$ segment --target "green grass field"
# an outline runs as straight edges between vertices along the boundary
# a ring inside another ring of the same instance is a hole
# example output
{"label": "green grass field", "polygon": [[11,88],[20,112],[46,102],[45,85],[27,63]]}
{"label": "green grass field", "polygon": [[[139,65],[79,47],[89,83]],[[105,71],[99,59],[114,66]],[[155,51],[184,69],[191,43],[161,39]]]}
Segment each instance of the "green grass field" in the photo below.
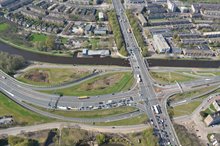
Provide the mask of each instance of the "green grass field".
{"label": "green grass field", "polygon": [[176,106],[173,108],[174,112],[174,117],[182,116],[184,115],[188,115],[192,113],[202,102],[203,101],[192,101],[194,102],[190,102],[190,103],[177,106]]}
{"label": "green grass field", "polygon": [[0,23],[0,32],[3,31],[7,30],[9,28],[9,24],[5,23]]}
{"label": "green grass field", "polygon": [[[175,95],[170,97],[169,100],[173,101],[177,101],[182,100],[187,98],[191,98],[192,97],[197,96],[206,92],[213,89],[214,88],[216,87],[214,86],[209,86],[211,87],[207,87],[200,89],[188,92],[176,94]],[[208,97],[206,96],[208,95],[204,96],[204,97]],[[201,98],[203,97],[202,95]]]}
{"label": "green grass field", "polygon": [[157,82],[162,83],[175,83],[176,81],[179,82],[189,81],[195,79],[194,77],[189,76],[173,72],[150,72],[151,75],[153,79],[155,79]]}
{"label": "green grass field", "polygon": [[[93,96],[98,95],[109,94],[128,90],[133,85],[134,81],[133,74],[129,72],[121,72],[117,73],[111,73],[96,77],[82,83],[68,88],[56,90],[57,93],[63,93],[64,95],[75,96]],[[52,94],[55,91],[41,91],[43,92]]]}
{"label": "green grass field", "polygon": [[28,125],[44,123],[49,122],[55,121],[55,120],[39,115],[28,110],[20,106],[11,100],[6,97],[6,96],[1,93],[0,94],[0,116],[7,115],[12,115],[14,118],[17,124],[22,125]]}
{"label": "green grass field", "polygon": [[148,120],[148,116],[147,118],[146,114],[143,114],[139,115],[139,116],[127,119],[121,120],[110,122],[95,123],[95,125],[102,126],[117,126],[130,125],[134,125],[143,124]]}
{"label": "green grass field", "polygon": [[[79,79],[88,75],[89,75],[90,71],[86,70],[81,71],[79,70],[67,68],[33,68],[35,69],[31,69],[17,77],[18,80],[23,82],[26,83],[34,85],[54,85],[61,84],[67,82],[73,81],[74,80]],[[42,75],[40,75],[40,73],[44,73],[48,75],[45,80],[42,80]],[[35,76],[37,77],[34,77]]]}
{"label": "green grass field", "polygon": [[35,42],[39,42],[44,41],[48,38],[47,37],[45,34],[33,33],[30,37],[30,41]]}

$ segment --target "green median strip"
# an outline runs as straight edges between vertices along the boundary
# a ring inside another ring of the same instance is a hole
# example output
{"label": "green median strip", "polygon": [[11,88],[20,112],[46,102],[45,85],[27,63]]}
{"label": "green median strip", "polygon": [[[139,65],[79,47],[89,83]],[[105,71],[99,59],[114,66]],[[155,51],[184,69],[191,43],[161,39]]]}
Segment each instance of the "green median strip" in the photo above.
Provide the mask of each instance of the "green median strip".
{"label": "green median strip", "polygon": [[139,116],[126,119],[115,121],[109,122],[105,122],[95,123],[95,125],[100,126],[119,126],[128,125],[132,125],[145,124],[148,120],[148,116],[147,118],[146,114],[143,114],[139,115]]}
{"label": "green median strip", "polygon": [[120,107],[107,109],[103,109],[87,111],[80,111],[68,110],[70,111],[64,110],[59,110],[47,109],[37,106],[30,104],[32,106],[43,111],[46,111],[53,114],[60,115],[65,117],[80,118],[101,118],[111,116],[119,115],[128,113],[133,112],[137,110],[137,108],[131,107]]}

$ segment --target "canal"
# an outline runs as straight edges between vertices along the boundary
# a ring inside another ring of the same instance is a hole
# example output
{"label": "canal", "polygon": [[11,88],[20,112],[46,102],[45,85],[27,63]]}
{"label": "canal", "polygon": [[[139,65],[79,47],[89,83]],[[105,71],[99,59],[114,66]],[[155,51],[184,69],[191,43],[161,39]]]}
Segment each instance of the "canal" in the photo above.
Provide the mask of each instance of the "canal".
{"label": "canal", "polygon": [[75,54],[73,57],[55,56],[44,54],[37,53],[24,50],[18,49],[12,46],[0,42],[0,51],[8,52],[9,54],[13,54],[22,56],[27,60],[43,62],[61,64],[72,64],[91,65],[111,65],[126,66],[130,66],[129,61],[124,59],[119,58],[103,57],[101,58],[97,56],[98,57],[88,58],[77,58]]}
{"label": "canal", "polygon": [[[125,59],[117,58],[106,57],[102,58],[98,57],[88,58],[77,58],[75,54],[73,57],[55,56],[31,52],[24,50],[18,49],[12,46],[0,42],[0,51],[8,52],[10,54],[14,54],[22,56],[27,60],[43,62],[59,64],[70,64],[89,65],[111,65],[126,66],[130,66],[129,61]],[[165,67],[189,67],[208,68],[216,68],[220,67],[220,60],[218,61],[197,60],[180,60],[160,59],[147,59],[149,66],[152,67],[158,66]]]}

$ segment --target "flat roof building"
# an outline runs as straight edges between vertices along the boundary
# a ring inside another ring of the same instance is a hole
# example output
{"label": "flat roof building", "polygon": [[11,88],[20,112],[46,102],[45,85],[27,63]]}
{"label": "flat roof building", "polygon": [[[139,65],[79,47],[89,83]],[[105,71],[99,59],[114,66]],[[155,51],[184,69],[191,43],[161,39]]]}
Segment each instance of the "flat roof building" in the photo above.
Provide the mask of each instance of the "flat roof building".
{"label": "flat roof building", "polygon": [[170,47],[167,42],[163,36],[164,35],[158,34],[157,35],[153,35],[153,39],[154,39],[153,43],[155,47],[159,54],[160,53],[165,53],[170,51]]}
{"label": "flat roof building", "polygon": [[204,120],[205,124],[208,126],[215,125],[220,123],[220,111],[219,111],[217,112],[216,112],[207,116]]}
{"label": "flat roof building", "polygon": [[93,50],[83,49],[82,52],[83,55],[86,56],[110,56],[111,53],[110,50]]}
{"label": "flat roof building", "polygon": [[145,18],[142,13],[138,13],[138,18],[142,26],[147,26],[147,22]]}

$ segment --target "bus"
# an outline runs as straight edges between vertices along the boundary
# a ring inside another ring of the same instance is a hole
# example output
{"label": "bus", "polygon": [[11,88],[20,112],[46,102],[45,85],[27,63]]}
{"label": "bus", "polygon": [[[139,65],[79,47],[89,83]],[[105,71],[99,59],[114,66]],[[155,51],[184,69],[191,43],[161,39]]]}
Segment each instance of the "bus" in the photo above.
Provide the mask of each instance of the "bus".
{"label": "bus", "polygon": [[88,99],[90,97],[88,96],[79,96],[78,99]]}
{"label": "bus", "polygon": [[158,105],[154,105],[153,104],[152,109],[156,114],[160,114],[161,112],[160,106],[157,104]]}

